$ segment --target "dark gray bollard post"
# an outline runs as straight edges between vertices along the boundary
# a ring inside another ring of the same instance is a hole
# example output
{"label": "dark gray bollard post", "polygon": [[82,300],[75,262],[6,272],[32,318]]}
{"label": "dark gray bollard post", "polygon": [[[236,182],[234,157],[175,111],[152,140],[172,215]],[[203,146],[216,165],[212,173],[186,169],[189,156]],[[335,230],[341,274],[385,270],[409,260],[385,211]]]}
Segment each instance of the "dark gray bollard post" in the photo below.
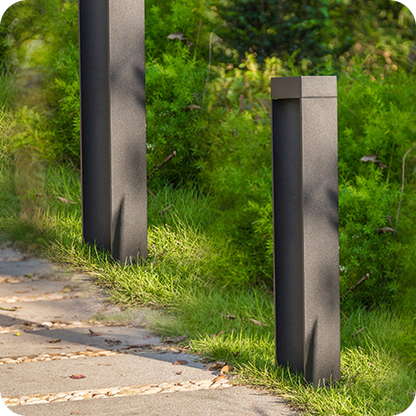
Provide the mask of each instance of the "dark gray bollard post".
{"label": "dark gray bollard post", "polygon": [[291,370],[302,372],[305,378],[316,385],[320,382],[339,379],[340,375],[340,329],[339,274],[338,197],[337,127],[337,88],[336,77],[330,76],[317,77],[303,76],[299,77],[273,78],[271,83],[272,105],[272,146],[273,168],[275,318],[276,350],[277,364],[284,366],[289,364]]}
{"label": "dark gray bollard post", "polygon": [[81,99],[81,144],[83,235],[84,241],[88,243],[96,242],[99,247],[110,250],[114,258],[124,262],[137,257],[147,256],[146,134],[145,121],[145,63],[144,40],[144,0],[79,0],[80,79]]}

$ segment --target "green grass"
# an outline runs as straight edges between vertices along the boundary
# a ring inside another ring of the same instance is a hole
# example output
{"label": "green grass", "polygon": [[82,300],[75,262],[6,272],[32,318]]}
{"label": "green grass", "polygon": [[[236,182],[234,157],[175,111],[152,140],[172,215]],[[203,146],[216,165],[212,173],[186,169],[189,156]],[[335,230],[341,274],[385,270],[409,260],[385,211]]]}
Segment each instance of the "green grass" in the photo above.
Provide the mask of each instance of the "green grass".
{"label": "green grass", "polygon": [[[405,410],[411,403],[416,387],[416,354],[415,350],[416,316],[411,313],[396,313],[386,310],[356,310],[349,316],[342,317],[342,378],[334,386],[317,388],[305,383],[302,378],[274,365],[273,297],[270,289],[244,284],[244,258],[240,258],[226,236],[214,226],[218,213],[209,197],[194,190],[164,188],[149,197],[149,257],[136,266],[115,264],[108,254],[99,252],[93,247],[81,245],[81,209],[79,172],[61,167],[46,167],[41,184],[30,184],[34,188],[28,193],[34,201],[27,213],[20,214],[20,202],[13,185],[15,176],[10,160],[3,159],[0,168],[0,232],[27,248],[58,262],[90,274],[98,284],[106,288],[112,301],[126,307],[143,305],[164,310],[175,319],[150,318],[154,330],[165,336],[189,335],[187,342],[193,351],[215,360],[227,361],[235,367],[241,383],[258,386],[283,396],[293,405],[310,414],[319,415],[395,415]],[[240,272],[242,277],[240,285],[232,284]],[[46,209],[36,210],[40,197]],[[36,198],[37,186],[42,188],[43,196]],[[57,197],[64,198],[73,203],[65,203]],[[265,324],[259,326],[252,319]],[[234,273],[234,279],[229,278],[229,273]]]}

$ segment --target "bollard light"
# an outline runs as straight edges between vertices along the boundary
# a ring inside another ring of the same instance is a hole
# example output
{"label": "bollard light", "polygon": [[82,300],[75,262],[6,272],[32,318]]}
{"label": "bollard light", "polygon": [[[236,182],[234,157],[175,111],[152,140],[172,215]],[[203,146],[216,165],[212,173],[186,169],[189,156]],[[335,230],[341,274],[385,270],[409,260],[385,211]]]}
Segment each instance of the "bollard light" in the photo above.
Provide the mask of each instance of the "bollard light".
{"label": "bollard light", "polygon": [[144,20],[144,0],[79,0],[80,79],[81,105],[81,153],[83,238],[86,243],[96,243],[100,248],[110,250],[114,258],[124,262],[147,255],[147,215],[145,81]]}
{"label": "bollard light", "polygon": [[272,106],[273,209],[274,235],[274,272],[276,363],[282,366],[289,365],[290,370],[302,373],[306,379],[316,385],[340,379],[340,325],[338,203],[337,122],[337,85],[335,76],[301,76],[273,78],[271,82]]}

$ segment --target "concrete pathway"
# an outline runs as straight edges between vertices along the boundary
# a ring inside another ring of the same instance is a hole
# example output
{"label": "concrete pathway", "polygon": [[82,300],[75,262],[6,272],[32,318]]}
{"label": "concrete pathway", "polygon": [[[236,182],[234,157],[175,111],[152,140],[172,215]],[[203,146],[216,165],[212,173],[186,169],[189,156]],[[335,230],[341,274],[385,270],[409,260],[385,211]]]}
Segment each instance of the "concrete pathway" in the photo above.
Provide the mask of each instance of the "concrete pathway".
{"label": "concrete pathway", "polygon": [[286,416],[299,414],[287,406],[282,399],[249,388],[234,386],[227,373],[220,375],[221,364],[203,363],[200,357],[188,354],[174,342],[164,343],[146,328],[146,310],[133,311],[128,317],[116,307],[104,302],[104,295],[91,281],[89,277],[62,270],[42,260],[36,259],[2,245],[0,251],[0,393],[9,410],[18,415],[45,416],[77,415],[82,416],[127,416],[134,415],[157,416],[205,416],[209,415]]}

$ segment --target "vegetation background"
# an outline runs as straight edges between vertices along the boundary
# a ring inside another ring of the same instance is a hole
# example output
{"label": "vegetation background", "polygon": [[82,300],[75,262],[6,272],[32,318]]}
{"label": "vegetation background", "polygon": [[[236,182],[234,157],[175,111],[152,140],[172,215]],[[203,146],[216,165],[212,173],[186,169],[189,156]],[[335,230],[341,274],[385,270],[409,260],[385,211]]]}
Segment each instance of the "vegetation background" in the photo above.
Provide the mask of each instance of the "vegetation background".
{"label": "vegetation background", "polygon": [[[335,415],[395,415],[408,407],[414,397],[416,382],[416,191],[416,78],[416,26],[410,11],[400,3],[388,0],[169,0],[146,0],[146,60],[147,135],[149,186],[149,257],[138,266],[115,265],[109,256],[81,243],[79,88],[78,59],[78,5],[76,0],[28,0],[14,4],[3,16],[0,32],[0,230],[4,239],[13,240],[38,253],[87,272],[108,289],[113,300],[126,306],[144,305],[163,308],[176,318],[154,323],[155,329],[167,335],[190,335],[185,343],[191,350],[234,365],[242,383],[256,384],[285,396],[308,414]],[[339,104],[339,176],[342,378],[332,386],[316,388],[274,364],[270,112],[270,77],[282,75],[337,75]],[[176,156],[159,170],[155,168],[176,150]]]}

